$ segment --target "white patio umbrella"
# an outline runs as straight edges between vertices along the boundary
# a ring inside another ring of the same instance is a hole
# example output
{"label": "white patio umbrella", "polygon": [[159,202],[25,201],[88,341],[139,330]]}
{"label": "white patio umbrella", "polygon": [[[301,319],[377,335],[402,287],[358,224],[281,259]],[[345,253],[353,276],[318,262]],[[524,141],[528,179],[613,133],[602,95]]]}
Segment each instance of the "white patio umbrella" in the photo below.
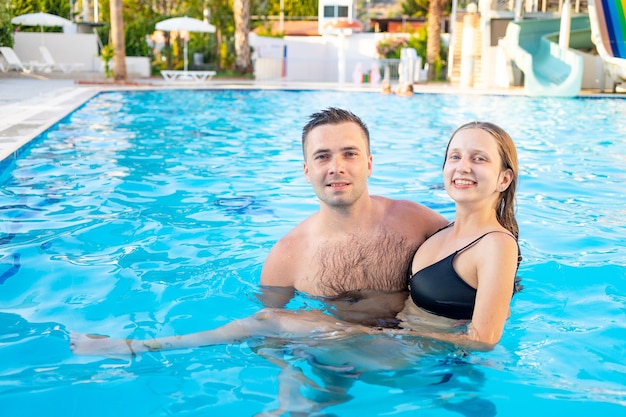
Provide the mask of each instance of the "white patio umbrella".
{"label": "white patio umbrella", "polygon": [[57,27],[71,25],[72,21],[69,20],[57,15],[46,13],[40,12],[38,13],[31,13],[18,16],[11,19],[11,23],[16,25],[33,26],[40,26],[42,31],[44,26],[49,27]]}
{"label": "white patio umbrella", "polygon": [[[31,13],[18,16],[11,19],[11,23],[16,25],[31,26],[39,26],[43,35],[43,27],[59,27],[71,25],[73,24],[73,22],[60,16],[47,13],[39,12],[37,13]],[[45,42],[42,34],[41,39],[42,44]]]}
{"label": "white patio umbrella", "polygon": [[[172,18],[161,21],[155,25],[155,29],[168,32],[174,31],[181,32],[195,32],[214,33],[216,30],[215,26],[201,20],[185,16],[185,17]],[[188,67],[188,37],[184,36],[184,71],[187,71]]]}

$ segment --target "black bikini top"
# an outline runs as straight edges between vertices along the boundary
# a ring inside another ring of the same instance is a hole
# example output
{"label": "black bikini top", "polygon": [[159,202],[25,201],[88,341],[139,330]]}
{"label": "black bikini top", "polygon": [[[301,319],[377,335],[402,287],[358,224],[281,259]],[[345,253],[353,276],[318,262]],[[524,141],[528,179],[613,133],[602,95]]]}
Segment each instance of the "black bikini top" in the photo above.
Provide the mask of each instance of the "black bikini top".
{"label": "black bikini top", "polygon": [[[417,306],[431,313],[454,319],[471,320],[474,308],[477,290],[471,286],[460,277],[454,269],[453,262],[456,255],[469,248],[478,242],[485,236],[491,233],[505,233],[512,237],[509,233],[498,231],[492,231],[484,234],[467,245],[435,263],[422,269],[411,276],[409,271],[409,287],[411,298]],[[518,266],[522,257],[518,256]],[[518,254],[520,253],[518,245]]]}

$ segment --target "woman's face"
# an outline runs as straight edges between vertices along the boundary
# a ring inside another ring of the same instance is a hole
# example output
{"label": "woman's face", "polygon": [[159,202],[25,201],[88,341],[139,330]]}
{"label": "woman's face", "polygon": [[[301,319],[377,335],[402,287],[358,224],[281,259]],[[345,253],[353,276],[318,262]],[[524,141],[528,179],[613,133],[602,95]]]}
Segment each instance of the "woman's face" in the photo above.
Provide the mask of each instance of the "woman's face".
{"label": "woman's face", "polygon": [[455,202],[472,201],[491,201],[496,202],[500,193],[506,189],[512,180],[512,173],[510,169],[504,170],[497,143],[491,134],[481,128],[468,128],[457,132],[450,142],[443,169],[445,189]]}

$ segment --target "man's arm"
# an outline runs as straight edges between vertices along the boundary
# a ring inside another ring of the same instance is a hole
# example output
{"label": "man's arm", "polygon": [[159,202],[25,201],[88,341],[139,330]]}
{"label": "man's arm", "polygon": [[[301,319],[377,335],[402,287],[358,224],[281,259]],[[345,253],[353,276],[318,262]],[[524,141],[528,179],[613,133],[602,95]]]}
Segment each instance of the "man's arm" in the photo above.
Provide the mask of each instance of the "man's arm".
{"label": "man's arm", "polygon": [[295,290],[295,272],[292,266],[293,262],[293,258],[290,252],[289,238],[283,238],[277,242],[270,252],[263,266],[260,279],[261,293],[259,297],[265,307],[278,308],[284,307],[293,297]]}
{"label": "man's arm", "polygon": [[262,286],[261,287],[261,293],[257,296],[260,300],[264,307],[271,308],[284,308],[288,302],[292,299],[295,293],[295,289],[292,287]]}

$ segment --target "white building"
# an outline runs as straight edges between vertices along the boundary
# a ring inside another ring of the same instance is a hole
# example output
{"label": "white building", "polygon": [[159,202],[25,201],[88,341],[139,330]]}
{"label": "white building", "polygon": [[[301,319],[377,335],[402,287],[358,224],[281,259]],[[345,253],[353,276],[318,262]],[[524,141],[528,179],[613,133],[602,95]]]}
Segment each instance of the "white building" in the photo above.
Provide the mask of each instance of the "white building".
{"label": "white building", "polygon": [[328,23],[336,19],[342,18],[343,19],[354,20],[356,17],[356,2],[353,0],[319,0],[318,13],[318,30],[320,34],[325,34],[324,26]]}

